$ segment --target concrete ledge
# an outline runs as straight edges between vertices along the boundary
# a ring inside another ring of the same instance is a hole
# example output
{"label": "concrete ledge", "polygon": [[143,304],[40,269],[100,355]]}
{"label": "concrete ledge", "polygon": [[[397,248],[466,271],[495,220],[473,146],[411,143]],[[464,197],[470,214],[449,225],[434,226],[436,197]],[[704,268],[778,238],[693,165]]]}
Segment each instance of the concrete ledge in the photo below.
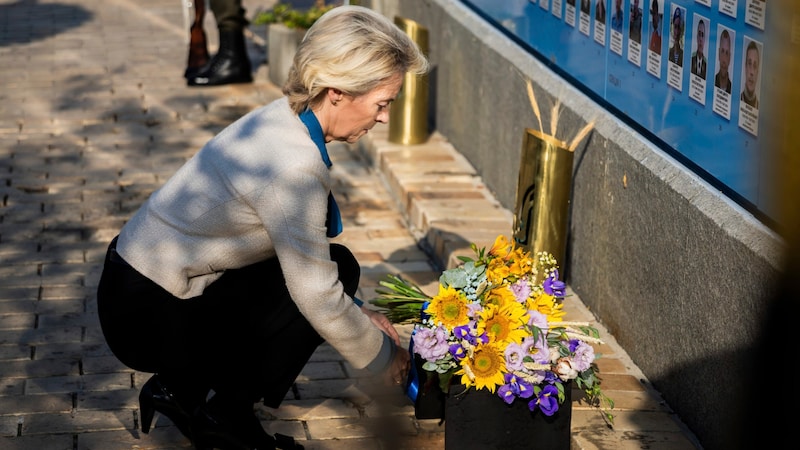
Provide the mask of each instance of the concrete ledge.
{"label": "concrete ledge", "polygon": [[513,230],[513,213],[501,205],[486,187],[472,165],[439,133],[434,133],[424,144],[412,145],[395,144],[388,141],[388,126],[380,124],[358,143],[360,151],[381,174],[407,221],[410,230],[440,268],[452,267],[457,264],[459,255],[473,255],[470,245],[474,243],[480,247],[491,245],[500,233],[510,237]]}

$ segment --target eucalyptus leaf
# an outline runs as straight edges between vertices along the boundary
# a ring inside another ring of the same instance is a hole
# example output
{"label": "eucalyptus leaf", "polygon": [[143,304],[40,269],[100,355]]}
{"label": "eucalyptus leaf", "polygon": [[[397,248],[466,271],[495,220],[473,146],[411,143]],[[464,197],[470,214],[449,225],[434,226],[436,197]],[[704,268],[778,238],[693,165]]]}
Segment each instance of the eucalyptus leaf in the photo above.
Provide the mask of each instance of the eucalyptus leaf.
{"label": "eucalyptus leaf", "polygon": [[457,289],[462,289],[468,285],[468,280],[467,275],[464,271],[457,269],[452,269],[443,272],[440,277],[440,283],[447,286]]}
{"label": "eucalyptus leaf", "polygon": [[422,366],[423,369],[427,371],[433,372],[437,371],[438,366],[435,362],[425,361]]}

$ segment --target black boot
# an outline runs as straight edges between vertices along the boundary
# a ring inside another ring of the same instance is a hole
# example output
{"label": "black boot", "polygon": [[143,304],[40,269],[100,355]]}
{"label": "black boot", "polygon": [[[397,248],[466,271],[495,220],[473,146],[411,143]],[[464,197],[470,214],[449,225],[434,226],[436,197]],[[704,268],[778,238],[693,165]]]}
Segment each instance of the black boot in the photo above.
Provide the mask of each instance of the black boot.
{"label": "black boot", "polygon": [[247,53],[243,31],[220,31],[220,45],[219,50],[215,56],[197,73],[188,77],[186,82],[190,86],[214,86],[235,83],[247,83],[252,82],[251,65]]}
{"label": "black boot", "polygon": [[168,417],[179,429],[184,436],[191,440],[193,438],[190,426],[192,412],[202,404],[208,390],[203,391],[193,386],[181,386],[183,390],[177,391],[169,387],[163,378],[155,373],[143,386],[139,396],[141,419],[141,431],[146,434],[150,431],[154,415],[156,411]]}

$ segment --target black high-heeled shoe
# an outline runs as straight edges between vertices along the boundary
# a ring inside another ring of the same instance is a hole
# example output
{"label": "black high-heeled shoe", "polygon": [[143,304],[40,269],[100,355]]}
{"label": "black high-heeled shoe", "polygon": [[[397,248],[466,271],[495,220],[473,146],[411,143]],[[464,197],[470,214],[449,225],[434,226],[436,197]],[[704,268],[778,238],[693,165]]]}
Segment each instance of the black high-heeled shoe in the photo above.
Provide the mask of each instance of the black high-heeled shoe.
{"label": "black high-heeled shoe", "polygon": [[303,446],[295,442],[292,437],[279,434],[272,436],[266,433],[255,414],[239,414],[234,417],[220,417],[220,413],[205,406],[196,410],[192,418],[192,428],[195,439],[195,445],[197,450],[216,448],[227,450],[271,450],[275,449],[288,450],[304,450]]}
{"label": "black high-heeled shoe", "polygon": [[275,432],[274,437],[276,444],[276,448],[282,450],[304,450],[304,446],[297,443],[292,437],[276,433]]}
{"label": "black high-heeled shoe", "polygon": [[146,434],[149,433],[154,415],[155,410],[167,417],[174,423],[184,436],[192,441],[191,422],[191,414],[178,401],[168,388],[164,384],[156,373],[143,385],[139,396],[139,400],[141,417],[141,431]]}

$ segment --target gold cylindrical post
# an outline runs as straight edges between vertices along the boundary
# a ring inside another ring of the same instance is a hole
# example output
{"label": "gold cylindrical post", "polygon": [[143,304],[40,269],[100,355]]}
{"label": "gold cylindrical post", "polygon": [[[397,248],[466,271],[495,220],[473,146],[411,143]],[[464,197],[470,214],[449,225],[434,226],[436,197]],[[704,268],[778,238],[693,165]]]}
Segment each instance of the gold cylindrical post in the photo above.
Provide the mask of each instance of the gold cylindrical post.
{"label": "gold cylindrical post", "polygon": [[571,195],[572,173],[574,152],[570,151],[566,143],[536,130],[526,129],[523,142],[517,191],[517,200],[514,229],[514,238],[517,244],[529,251],[534,257],[537,252],[544,251],[553,255],[561,268],[565,267],[569,205]]}
{"label": "gold cylindrical post", "polygon": [[[772,77],[764,87],[763,104],[769,106],[762,109],[763,117],[768,117],[773,120],[761,121],[764,126],[764,132],[759,137],[759,157],[768,163],[769,170],[766,174],[771,183],[767,188],[772,189],[767,206],[772,208],[777,230],[786,241],[787,245],[786,255],[788,260],[800,261],[800,203],[797,195],[800,190],[800,154],[797,150],[800,139],[800,130],[797,126],[800,115],[795,100],[800,100],[800,87],[796,83],[796,75],[800,75],[800,38],[798,32],[800,21],[800,2],[787,2],[779,4],[770,4],[770,8],[777,7],[766,18],[770,33],[770,54],[782,55],[778,58],[764,59],[765,63],[763,73]],[[772,53],[772,48],[776,49],[779,53]],[[759,195],[759,207],[762,200]],[[800,267],[799,261],[795,267]]]}
{"label": "gold cylindrical post", "polygon": [[[405,145],[411,145],[425,142],[429,136],[427,119],[428,111],[428,75],[421,75],[405,74],[403,86],[397,97],[391,106],[389,124],[389,141]],[[424,54],[428,55],[428,30],[412,20],[396,17],[395,24],[410,36]]]}

